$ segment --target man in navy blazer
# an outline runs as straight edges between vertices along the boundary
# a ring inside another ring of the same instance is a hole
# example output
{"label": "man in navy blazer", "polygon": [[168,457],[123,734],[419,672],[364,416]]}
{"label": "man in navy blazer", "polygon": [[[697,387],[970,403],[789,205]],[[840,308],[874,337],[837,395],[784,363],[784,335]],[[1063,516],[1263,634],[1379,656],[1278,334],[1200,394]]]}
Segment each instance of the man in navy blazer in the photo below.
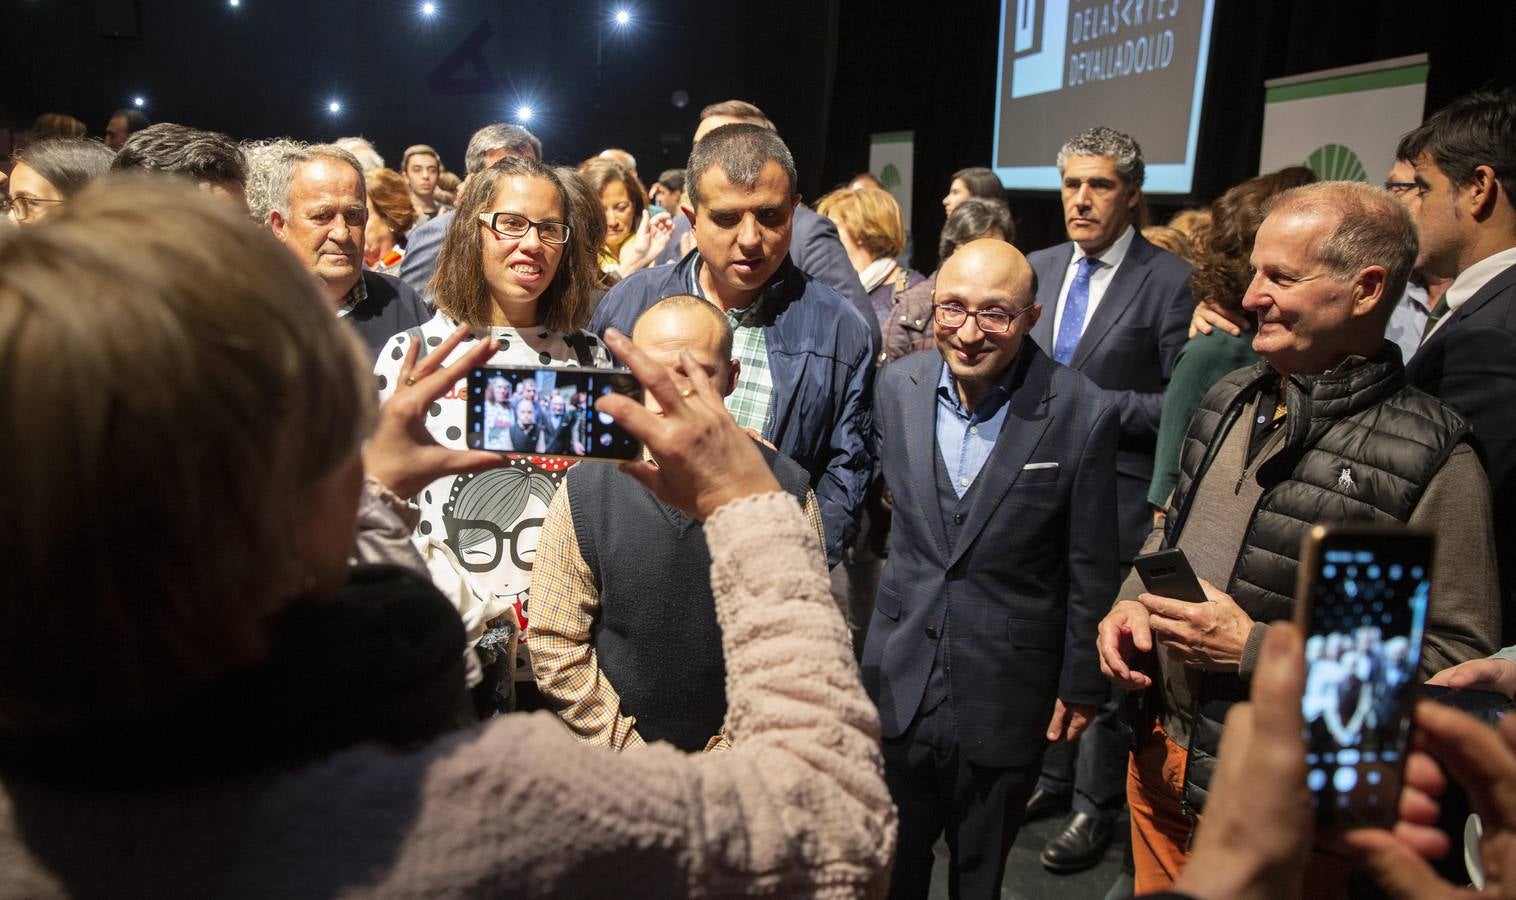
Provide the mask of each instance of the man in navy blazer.
{"label": "man in navy blazer", "polygon": [[[1134,228],[1145,172],[1140,146],[1129,135],[1095,126],[1063,145],[1057,157],[1068,242],[1027,256],[1038,278],[1037,300],[1047,312],[1031,330],[1031,339],[1054,359],[1088,377],[1119,412],[1121,427],[1115,466],[1121,564],[1129,567],[1151,528],[1152,510],[1145,498],[1151,481],[1163,393],[1187,331],[1194,304],[1189,287],[1190,265],[1151,244]],[[1098,862],[1111,838],[1114,819],[1124,801],[1127,742],[1119,716],[1119,696],[1114,694],[1079,747],[1055,748],[1044,761],[1044,779],[1031,811],[1034,818],[1072,803],[1073,812],[1043,853],[1043,864],[1054,871],[1076,871]]]}
{"label": "man in navy blazer", "polygon": [[953,859],[950,884],[953,897],[999,897],[1004,865],[1049,741],[1074,739],[1107,695],[1095,654],[1095,630],[1118,586],[1118,553],[1114,505],[1119,412],[1086,377],[1055,363],[1026,337],[1039,318],[1032,271],[1020,253],[1003,241],[981,240],[963,246],[941,268],[934,297],[937,351],[923,351],[886,366],[878,377],[875,416],[884,478],[895,505],[890,546],[862,656],[863,683],[880,711],[886,777],[901,818],[891,897],[926,897],[935,842],[945,831]]}
{"label": "man in navy blazer", "polygon": [[1419,232],[1418,270],[1453,280],[1432,312],[1424,340],[1406,366],[1407,381],[1452,406],[1469,421],[1491,483],[1505,627],[1502,644],[1516,643],[1516,418],[1511,411],[1511,397],[1516,394],[1516,94],[1508,90],[1500,95],[1480,92],[1455,101],[1402,139],[1396,156],[1413,162],[1417,190],[1408,203]]}

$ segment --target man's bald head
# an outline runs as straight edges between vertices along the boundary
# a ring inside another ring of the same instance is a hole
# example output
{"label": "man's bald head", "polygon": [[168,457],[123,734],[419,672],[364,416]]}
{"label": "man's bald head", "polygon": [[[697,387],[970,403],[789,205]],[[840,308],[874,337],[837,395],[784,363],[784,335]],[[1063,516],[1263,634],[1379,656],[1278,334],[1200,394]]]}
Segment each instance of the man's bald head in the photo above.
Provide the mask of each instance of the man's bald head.
{"label": "man's bald head", "polygon": [[[661,300],[643,312],[634,325],[631,336],[634,344],[657,361],[680,374],[684,372],[681,353],[687,350],[725,397],[735,388],[738,364],[732,357],[733,332],[726,316],[709,301],[692,295],[675,295]],[[650,408],[655,404],[649,394],[647,398]]]}
{"label": "man's bald head", "polygon": [[1006,374],[1025,337],[1040,316],[1041,307],[1035,304],[1036,278],[1027,260],[1013,245],[999,240],[981,239],[964,244],[940,267],[933,296],[935,332],[938,348],[955,381],[961,403],[972,409]]}

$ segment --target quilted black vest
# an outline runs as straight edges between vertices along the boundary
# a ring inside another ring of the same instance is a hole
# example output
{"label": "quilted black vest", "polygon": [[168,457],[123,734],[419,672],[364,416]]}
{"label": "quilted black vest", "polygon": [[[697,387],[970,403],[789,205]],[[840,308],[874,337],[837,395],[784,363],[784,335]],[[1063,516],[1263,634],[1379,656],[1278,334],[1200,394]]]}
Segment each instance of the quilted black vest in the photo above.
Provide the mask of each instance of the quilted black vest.
{"label": "quilted black vest", "polygon": [[[1469,426],[1456,412],[1430,395],[1407,385],[1398,353],[1390,353],[1388,349],[1373,361],[1354,356],[1330,372],[1313,376],[1292,376],[1285,382],[1286,432],[1283,447],[1256,474],[1263,489],[1226,589],[1256,622],[1292,619],[1301,539],[1315,523],[1407,522],[1431,480],[1458,444],[1469,437]],[[1208,391],[1191,421],[1181,452],[1180,476],[1167,513],[1166,547],[1176,545],[1189,513],[1194,483],[1204,477],[1230,428],[1251,426],[1240,419],[1245,408],[1264,386],[1278,381],[1279,374],[1264,361],[1230,374]],[[1196,813],[1202,807],[1215,764],[1224,717],[1232,704],[1248,698],[1248,684],[1234,673],[1206,673],[1192,713],[1192,729],[1185,779],[1185,805]]]}

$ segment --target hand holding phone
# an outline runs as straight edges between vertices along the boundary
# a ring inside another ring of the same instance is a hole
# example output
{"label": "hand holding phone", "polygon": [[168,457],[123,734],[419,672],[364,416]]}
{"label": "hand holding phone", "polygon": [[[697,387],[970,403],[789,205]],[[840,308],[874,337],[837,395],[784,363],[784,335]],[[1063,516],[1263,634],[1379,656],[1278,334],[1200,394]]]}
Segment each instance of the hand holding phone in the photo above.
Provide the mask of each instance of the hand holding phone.
{"label": "hand holding phone", "polygon": [[1194,603],[1204,603],[1207,599],[1205,592],[1183,551],[1177,547],[1140,555],[1134,559],[1133,566],[1148,593]]}

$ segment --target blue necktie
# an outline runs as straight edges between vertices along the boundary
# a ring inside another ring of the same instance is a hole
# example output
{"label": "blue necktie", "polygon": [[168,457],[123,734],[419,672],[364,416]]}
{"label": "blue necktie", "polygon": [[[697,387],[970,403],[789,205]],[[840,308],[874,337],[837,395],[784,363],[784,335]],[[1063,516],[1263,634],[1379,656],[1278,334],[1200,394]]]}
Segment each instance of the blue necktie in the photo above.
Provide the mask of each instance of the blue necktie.
{"label": "blue necktie", "polygon": [[1078,270],[1068,292],[1062,317],[1054,345],[1054,357],[1057,362],[1067,365],[1074,354],[1082,333],[1088,306],[1091,274],[1102,265],[1100,260],[1087,256],[1080,259]]}

